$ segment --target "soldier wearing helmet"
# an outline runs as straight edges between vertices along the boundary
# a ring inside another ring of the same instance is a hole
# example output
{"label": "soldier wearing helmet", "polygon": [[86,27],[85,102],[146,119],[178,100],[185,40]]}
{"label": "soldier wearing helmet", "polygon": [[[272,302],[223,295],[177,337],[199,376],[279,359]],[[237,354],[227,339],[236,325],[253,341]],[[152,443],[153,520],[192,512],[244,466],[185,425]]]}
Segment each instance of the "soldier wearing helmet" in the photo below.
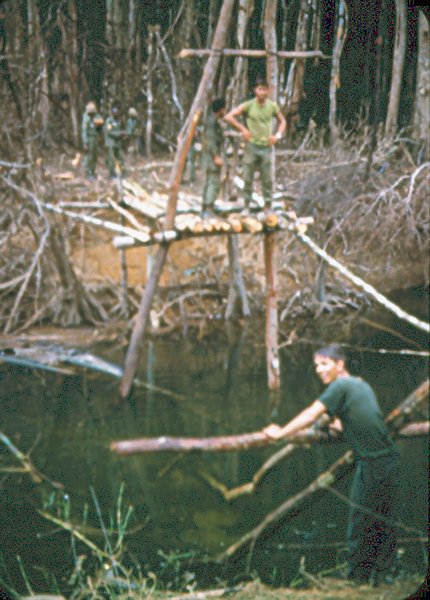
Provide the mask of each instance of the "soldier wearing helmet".
{"label": "soldier wearing helmet", "polygon": [[95,102],[92,101],[87,104],[82,121],[82,140],[85,153],[84,165],[84,169],[88,179],[95,179],[98,151],[99,133],[103,125],[103,119],[100,114],[98,114]]}
{"label": "soldier wearing helmet", "polygon": [[121,176],[126,177],[122,147],[122,139],[127,133],[121,129],[120,118],[120,112],[118,106],[113,105],[110,116],[106,119],[104,132],[105,134],[105,144],[107,151],[107,165],[110,177],[112,179],[116,177],[116,166],[118,165],[121,169]]}

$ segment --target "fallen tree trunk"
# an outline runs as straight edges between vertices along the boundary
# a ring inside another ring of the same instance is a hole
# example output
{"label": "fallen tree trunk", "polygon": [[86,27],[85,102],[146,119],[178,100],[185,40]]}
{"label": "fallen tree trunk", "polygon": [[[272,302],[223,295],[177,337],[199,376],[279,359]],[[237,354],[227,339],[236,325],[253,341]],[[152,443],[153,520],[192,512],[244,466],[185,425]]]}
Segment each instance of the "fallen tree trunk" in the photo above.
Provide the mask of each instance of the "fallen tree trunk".
{"label": "fallen tree trunk", "polygon": [[[109,448],[121,456],[139,453],[164,452],[168,451],[179,452],[212,452],[244,450],[251,448],[273,445],[279,442],[261,431],[233,436],[224,436],[201,438],[187,438],[163,436],[156,438],[143,438],[135,440],[113,442]],[[289,438],[282,439],[298,445],[331,441],[343,442],[342,438],[332,437],[326,432],[309,428]],[[429,421],[424,422],[412,423],[395,433],[393,437],[412,437],[428,435],[429,431]]]}

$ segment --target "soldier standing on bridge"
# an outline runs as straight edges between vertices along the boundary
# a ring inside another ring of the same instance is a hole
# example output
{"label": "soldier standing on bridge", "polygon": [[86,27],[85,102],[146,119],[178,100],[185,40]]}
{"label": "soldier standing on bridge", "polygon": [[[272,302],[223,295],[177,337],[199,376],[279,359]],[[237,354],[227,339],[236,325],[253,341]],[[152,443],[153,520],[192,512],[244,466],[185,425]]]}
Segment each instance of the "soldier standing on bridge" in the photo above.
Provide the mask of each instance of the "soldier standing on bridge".
{"label": "soldier standing on bridge", "polygon": [[116,177],[116,172],[115,168],[117,163],[121,168],[121,176],[126,177],[122,147],[122,139],[127,133],[121,129],[119,117],[119,108],[116,106],[112,106],[112,114],[106,119],[104,133],[105,131],[105,144],[107,151],[107,166],[109,171],[109,175],[112,179]]}
{"label": "soldier standing on bridge", "polygon": [[[271,173],[271,154],[270,147],[275,145],[281,138],[285,130],[286,122],[277,104],[268,98],[268,82],[262,79],[258,79],[255,84],[254,89],[255,98],[245,102],[230,111],[225,117],[225,121],[241,132],[243,138],[246,143],[243,163],[244,197],[246,208],[250,209],[254,173],[258,170],[261,178],[263,198],[267,209],[271,207],[273,183]],[[275,136],[272,132],[273,116],[277,119],[279,126]],[[246,118],[246,127],[235,118],[244,114]]]}
{"label": "soldier standing on bridge", "polygon": [[103,119],[100,114],[97,113],[97,108],[95,102],[88,102],[82,121],[82,131],[81,131],[83,146],[85,152],[84,165],[85,173],[88,179],[93,180],[95,179],[98,151],[99,133],[103,125]]}
{"label": "soldier standing on bridge", "polygon": [[221,169],[223,165],[223,161],[221,155],[221,150],[223,142],[223,131],[220,122],[225,113],[225,100],[221,98],[216,98],[212,103],[212,111],[207,120],[203,134],[203,145],[205,172],[205,183],[203,193],[202,216],[210,216],[213,210],[214,204],[220,190],[221,184]]}

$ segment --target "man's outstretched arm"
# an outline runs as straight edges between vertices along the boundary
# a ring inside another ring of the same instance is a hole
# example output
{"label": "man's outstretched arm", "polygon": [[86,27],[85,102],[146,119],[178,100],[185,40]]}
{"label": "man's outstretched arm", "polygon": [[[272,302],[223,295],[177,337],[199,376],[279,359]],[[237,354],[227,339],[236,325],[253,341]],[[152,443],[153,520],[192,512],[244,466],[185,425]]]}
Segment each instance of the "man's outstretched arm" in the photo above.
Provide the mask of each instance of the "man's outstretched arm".
{"label": "man's outstretched arm", "polygon": [[279,439],[292,436],[296,433],[308,427],[314,423],[325,413],[326,409],[324,404],[317,399],[314,403],[300,413],[282,428],[275,424],[272,424],[262,430],[273,439]]}

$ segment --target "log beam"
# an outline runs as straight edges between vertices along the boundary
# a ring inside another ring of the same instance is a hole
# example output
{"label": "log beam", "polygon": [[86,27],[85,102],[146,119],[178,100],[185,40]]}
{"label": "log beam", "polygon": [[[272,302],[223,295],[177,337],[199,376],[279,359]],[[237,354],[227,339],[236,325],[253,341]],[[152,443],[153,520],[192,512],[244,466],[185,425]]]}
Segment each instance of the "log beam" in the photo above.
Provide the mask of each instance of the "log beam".
{"label": "log beam", "polygon": [[[167,436],[112,442],[109,448],[121,456],[126,456],[134,454],[160,452],[218,452],[246,450],[250,448],[272,446],[279,442],[263,432],[259,431],[240,435],[199,438],[187,438]],[[330,437],[326,431],[316,431],[313,427],[302,431],[289,438],[285,438],[281,441],[302,445],[326,442],[342,442],[342,438]],[[429,432],[429,421],[408,424],[392,436],[395,438],[428,436]]]}
{"label": "log beam", "polygon": [[273,55],[279,58],[291,59],[298,58],[318,58],[327,60],[331,60],[332,56],[325,55],[320,51],[316,50],[308,51],[288,51],[268,52],[264,50],[234,49],[224,49],[215,51],[210,49],[182,49],[176,58],[182,58],[199,57],[212,55],[215,53],[225,56],[258,58],[260,57],[264,58]]}

